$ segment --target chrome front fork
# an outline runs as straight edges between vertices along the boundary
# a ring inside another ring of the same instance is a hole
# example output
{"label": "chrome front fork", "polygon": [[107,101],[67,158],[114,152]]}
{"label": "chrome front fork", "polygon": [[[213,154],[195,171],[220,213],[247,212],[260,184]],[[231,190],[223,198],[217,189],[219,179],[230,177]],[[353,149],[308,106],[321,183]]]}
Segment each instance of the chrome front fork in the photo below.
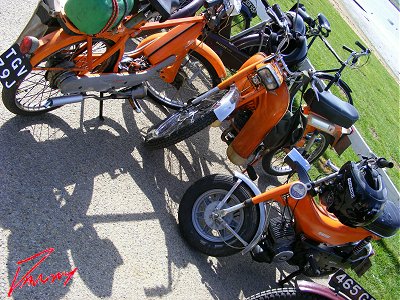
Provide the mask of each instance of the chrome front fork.
{"label": "chrome front fork", "polygon": [[221,209],[234,192],[242,183],[248,186],[256,196],[262,193],[261,192],[251,179],[244,175],[243,173],[235,172],[236,182],[217,206],[213,213],[213,218],[221,224],[233,235],[242,243],[245,248],[242,252],[242,254],[245,254],[255,247],[260,239],[265,229],[267,222],[268,217],[269,219],[270,205],[269,207],[268,214],[265,203],[258,204],[260,212],[260,220],[258,228],[252,240],[248,243],[237,234],[223,219],[227,215],[234,212],[244,208],[248,205],[253,205],[250,198],[246,201],[228,208]]}

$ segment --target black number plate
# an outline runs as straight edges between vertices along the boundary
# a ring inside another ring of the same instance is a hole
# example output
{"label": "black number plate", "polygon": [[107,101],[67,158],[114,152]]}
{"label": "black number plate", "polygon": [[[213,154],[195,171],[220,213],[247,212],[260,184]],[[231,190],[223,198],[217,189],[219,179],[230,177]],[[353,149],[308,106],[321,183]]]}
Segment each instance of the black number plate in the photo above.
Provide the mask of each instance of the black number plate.
{"label": "black number plate", "polygon": [[23,55],[20,51],[18,43],[13,45],[13,46],[3,53],[0,57],[0,80],[4,87],[4,88],[9,89],[15,85],[21,80],[27,76],[32,69],[29,59]]}
{"label": "black number plate", "polygon": [[339,291],[350,299],[355,300],[375,300],[375,298],[373,297],[366,291],[352,278],[346,273],[340,269],[334,274],[332,276],[328,284],[337,291]]}

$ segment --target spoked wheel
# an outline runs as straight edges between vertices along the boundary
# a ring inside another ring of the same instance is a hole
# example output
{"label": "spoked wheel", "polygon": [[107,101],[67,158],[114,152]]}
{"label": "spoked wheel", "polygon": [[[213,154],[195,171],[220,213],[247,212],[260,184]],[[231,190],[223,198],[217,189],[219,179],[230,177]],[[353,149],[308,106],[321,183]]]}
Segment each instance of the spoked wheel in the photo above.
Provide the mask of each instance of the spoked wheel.
{"label": "spoked wheel", "polygon": [[184,59],[173,83],[166,83],[158,74],[147,81],[148,91],[148,95],[154,100],[167,107],[174,109],[180,109],[191,99],[195,98],[205,92],[210,90],[221,82],[217,72],[209,61],[200,54],[192,50]]}
{"label": "spoked wheel", "polygon": [[177,143],[195,134],[214,122],[217,118],[213,111],[214,105],[217,101],[221,99],[226,91],[222,91],[196,104],[191,104],[186,107],[181,109],[168,117],[163,121],[157,125],[150,128],[146,136],[145,141],[146,146],[153,149],[158,149],[167,147]]}
{"label": "spoked wheel", "polygon": [[[7,109],[13,113],[20,115],[35,115],[44,113],[54,108],[49,109],[45,105],[48,99],[53,97],[62,96],[55,83],[58,77],[68,72],[68,69],[76,66],[83,67],[87,66],[86,46],[86,42],[80,42],[68,46],[54,52],[35,66],[33,66],[33,70],[21,81],[10,89],[3,89],[2,94],[3,102]],[[93,39],[93,56],[100,55],[105,52],[108,48],[112,46],[112,42],[107,40],[99,40]],[[108,70],[114,66],[118,57],[118,53],[116,53],[100,65],[94,71],[100,73]],[[48,68],[59,66],[60,70],[49,71]]]}
{"label": "spoked wheel", "polygon": [[340,99],[349,103],[353,105],[353,100],[351,94],[351,90],[340,78],[336,81],[334,76],[329,74],[322,73],[318,73],[314,75],[322,82],[324,89],[330,82],[334,82],[332,86],[329,89],[330,92]]}
{"label": "spoked wheel", "polygon": [[[262,166],[264,171],[270,175],[281,176],[290,174],[292,172],[292,168],[284,162],[284,158],[291,149],[285,148],[279,148],[274,150],[273,150],[264,156],[262,160]],[[303,155],[309,163],[313,163],[315,161],[325,152],[327,148],[331,143],[333,138],[329,135],[325,133],[318,133],[316,138],[308,153]]]}
{"label": "spoked wheel", "polygon": [[241,11],[240,14],[237,15],[232,18],[231,29],[232,35],[238,34],[239,33],[249,28],[250,28],[251,21],[245,13]]}
{"label": "spoked wheel", "polygon": [[[259,209],[255,206],[251,206],[228,214],[222,218],[224,222],[221,222],[215,215],[215,209],[235,183],[234,178],[220,175],[210,175],[199,180],[188,189],[180,202],[178,214],[180,231],[187,242],[193,247],[203,253],[212,256],[227,256],[241,251],[244,247],[243,243],[238,240],[233,233],[234,232],[239,235],[242,239],[248,243],[254,236],[258,227],[259,217]],[[233,193],[223,205],[222,208],[228,208],[240,203],[252,197],[252,191],[242,183]]]}
{"label": "spoked wheel", "polygon": [[326,300],[332,298],[327,298],[323,296],[310,291],[306,292],[301,290],[297,288],[279,288],[277,289],[273,289],[266,291],[260,292],[245,299],[248,300],[291,300],[289,299],[298,300]]}

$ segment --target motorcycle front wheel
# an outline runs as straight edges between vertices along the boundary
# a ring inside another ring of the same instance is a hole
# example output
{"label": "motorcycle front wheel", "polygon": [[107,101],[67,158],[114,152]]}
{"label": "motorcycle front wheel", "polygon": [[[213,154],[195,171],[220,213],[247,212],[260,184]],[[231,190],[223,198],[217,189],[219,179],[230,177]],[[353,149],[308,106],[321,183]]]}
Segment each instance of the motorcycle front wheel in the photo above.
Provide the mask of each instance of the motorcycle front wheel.
{"label": "motorcycle front wheel", "polygon": [[[234,235],[230,230],[232,230],[248,243],[252,240],[257,230],[260,216],[258,207],[254,206],[247,207],[224,216],[223,219],[227,226],[213,217],[213,212],[217,206],[236,182],[233,177],[218,175],[210,175],[201,179],[191,186],[185,193],[180,203],[178,214],[180,232],[190,246],[205,254],[216,257],[232,255],[242,250],[244,246]],[[225,203],[222,208],[227,208],[240,203],[253,196],[252,191],[242,183],[236,189]]]}
{"label": "motorcycle front wheel", "polygon": [[221,99],[226,91],[222,91],[196,104],[190,104],[187,106],[174,113],[157,125],[150,128],[145,138],[145,145],[151,149],[159,149],[168,147],[186,139],[200,131],[214,122],[217,118],[213,110],[216,102]]}
{"label": "motorcycle front wheel", "polygon": [[[271,151],[265,155],[262,160],[262,167],[265,172],[271,175],[279,176],[283,176],[292,173],[292,169],[289,165],[284,162],[284,159],[290,149],[284,148],[278,148]],[[315,141],[311,148],[307,154],[303,155],[307,160],[310,164],[317,160],[326,150],[331,143],[332,143],[333,137],[325,133],[318,133]]]}
{"label": "motorcycle front wheel", "polygon": [[206,91],[210,90],[221,82],[216,70],[208,60],[200,54],[192,50],[184,59],[178,72],[173,82],[171,83],[166,83],[158,74],[151,78],[147,82],[147,87],[149,97],[166,107],[174,109],[181,109],[191,99],[195,98]]}

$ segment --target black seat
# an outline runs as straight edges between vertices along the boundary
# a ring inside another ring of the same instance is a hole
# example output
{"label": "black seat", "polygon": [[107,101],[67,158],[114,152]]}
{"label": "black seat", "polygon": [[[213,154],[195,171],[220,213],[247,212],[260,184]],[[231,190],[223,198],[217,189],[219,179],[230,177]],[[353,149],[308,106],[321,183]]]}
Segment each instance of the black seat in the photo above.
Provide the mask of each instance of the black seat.
{"label": "black seat", "polygon": [[179,0],[149,0],[149,2],[152,6],[155,9],[159,12],[162,18],[161,21],[165,21],[166,20],[171,16],[171,12],[178,8],[179,8]]}
{"label": "black seat", "polygon": [[380,237],[386,238],[392,236],[397,232],[400,227],[400,213],[399,206],[394,203],[390,201],[387,201],[384,207],[383,212],[380,217],[370,224],[363,227],[371,232]]}
{"label": "black seat", "polygon": [[343,101],[334,95],[327,91],[317,92],[319,101],[318,101],[314,90],[310,89],[304,94],[304,98],[306,102],[310,107],[311,111],[323,117],[336,124],[345,128],[349,128],[359,119],[359,115],[357,110],[354,106],[347,102]]}

